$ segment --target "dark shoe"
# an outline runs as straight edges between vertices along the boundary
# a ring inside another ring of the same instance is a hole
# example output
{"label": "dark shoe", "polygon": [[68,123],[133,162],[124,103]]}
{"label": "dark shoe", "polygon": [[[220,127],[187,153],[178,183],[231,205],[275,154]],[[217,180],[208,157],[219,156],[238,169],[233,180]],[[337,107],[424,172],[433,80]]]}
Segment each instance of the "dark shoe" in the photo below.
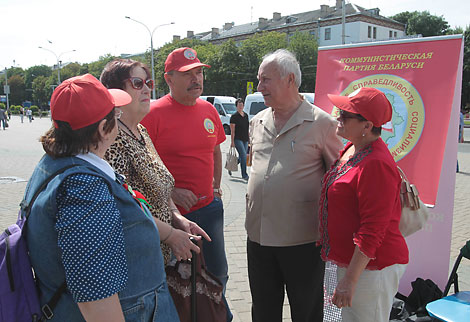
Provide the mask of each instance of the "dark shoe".
{"label": "dark shoe", "polygon": [[249,180],[249,176],[248,175],[244,177],[242,177],[243,180],[248,181]]}
{"label": "dark shoe", "polygon": [[232,172],[229,170],[228,169],[228,173],[231,177],[232,176]]}

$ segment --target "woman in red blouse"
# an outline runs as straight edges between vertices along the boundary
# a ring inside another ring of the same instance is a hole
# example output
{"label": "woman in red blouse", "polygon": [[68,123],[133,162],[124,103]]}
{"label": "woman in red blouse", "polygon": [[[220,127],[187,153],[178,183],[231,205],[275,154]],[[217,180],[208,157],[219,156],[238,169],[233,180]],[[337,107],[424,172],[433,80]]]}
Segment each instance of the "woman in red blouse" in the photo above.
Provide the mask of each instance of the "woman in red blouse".
{"label": "woman in red blouse", "polygon": [[400,189],[401,179],[395,163],[386,145],[381,138],[381,126],[391,120],[392,108],[386,96],[379,90],[372,88],[362,88],[347,96],[328,95],[329,99],[340,111],[337,134],[350,141],[341,153],[340,157],[324,177],[319,212],[322,252],[322,260],[334,262],[338,267],[337,273],[338,283],[332,299],[334,305],[342,309],[343,321],[377,322],[388,321],[394,295],[397,291],[399,280],[403,274],[408,260],[408,249],[405,241],[399,230],[399,223],[401,215]]}

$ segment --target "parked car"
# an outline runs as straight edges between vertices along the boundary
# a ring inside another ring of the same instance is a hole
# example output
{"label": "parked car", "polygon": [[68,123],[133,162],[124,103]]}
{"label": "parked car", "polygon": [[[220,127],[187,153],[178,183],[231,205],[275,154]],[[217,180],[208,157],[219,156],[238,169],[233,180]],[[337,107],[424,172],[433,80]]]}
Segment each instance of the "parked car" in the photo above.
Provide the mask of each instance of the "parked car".
{"label": "parked car", "polygon": [[236,112],[236,108],[235,103],[236,99],[234,97],[224,96],[200,96],[200,98],[209,102],[215,107],[219,114],[221,121],[223,125],[225,134],[229,135],[231,134],[230,129],[230,116]]}
{"label": "parked car", "polygon": [[314,104],[314,100],[315,94],[313,93],[299,93],[304,96],[307,101],[312,104]]}
{"label": "parked car", "polygon": [[[266,108],[268,107],[265,104],[264,98],[261,92],[255,92],[255,93],[247,95],[245,99],[245,101],[244,112],[248,114],[250,120],[255,115]],[[299,93],[304,96],[307,101],[312,104],[313,104],[315,94],[313,93]]]}
{"label": "parked car", "polygon": [[259,92],[255,92],[255,93],[247,95],[245,99],[244,106],[244,112],[248,114],[249,120],[250,120],[258,113],[268,107],[265,104],[265,103],[263,95]]}

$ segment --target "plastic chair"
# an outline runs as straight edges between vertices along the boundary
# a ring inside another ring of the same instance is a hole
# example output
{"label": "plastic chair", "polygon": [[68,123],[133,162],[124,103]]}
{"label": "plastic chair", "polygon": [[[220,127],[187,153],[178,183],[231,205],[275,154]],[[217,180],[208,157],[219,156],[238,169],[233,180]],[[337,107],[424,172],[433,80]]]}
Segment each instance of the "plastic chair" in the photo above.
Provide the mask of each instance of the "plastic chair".
{"label": "plastic chair", "polygon": [[[470,259],[470,239],[461,249],[459,255],[456,260],[443,294],[444,297],[438,300],[431,302],[426,305],[426,308],[431,317],[434,317],[440,320],[450,322],[466,322],[470,321],[470,291],[459,292],[457,269],[463,257]],[[454,294],[447,297],[452,284],[454,285]]]}

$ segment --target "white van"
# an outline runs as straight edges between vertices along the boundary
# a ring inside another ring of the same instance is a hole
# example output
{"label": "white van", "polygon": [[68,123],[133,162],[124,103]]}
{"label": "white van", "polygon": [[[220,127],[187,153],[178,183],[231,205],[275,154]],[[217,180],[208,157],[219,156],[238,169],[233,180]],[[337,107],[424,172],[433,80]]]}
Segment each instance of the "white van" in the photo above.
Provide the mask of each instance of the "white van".
{"label": "white van", "polygon": [[215,107],[219,114],[222,123],[224,128],[225,134],[230,135],[230,116],[236,112],[236,108],[235,103],[236,99],[234,97],[224,96],[200,96],[200,98],[209,102]]}
{"label": "white van", "polygon": [[[261,92],[255,92],[255,93],[247,95],[245,99],[244,112],[248,114],[250,121],[253,116],[254,116],[258,113],[268,107],[265,104],[264,98]],[[314,100],[314,93],[299,93],[304,96],[307,101],[312,104],[313,104]]]}
{"label": "white van", "polygon": [[248,114],[249,120],[250,120],[258,113],[268,107],[265,104],[264,98],[261,92],[256,92],[252,94],[248,94],[245,99],[244,106],[244,112]]}

